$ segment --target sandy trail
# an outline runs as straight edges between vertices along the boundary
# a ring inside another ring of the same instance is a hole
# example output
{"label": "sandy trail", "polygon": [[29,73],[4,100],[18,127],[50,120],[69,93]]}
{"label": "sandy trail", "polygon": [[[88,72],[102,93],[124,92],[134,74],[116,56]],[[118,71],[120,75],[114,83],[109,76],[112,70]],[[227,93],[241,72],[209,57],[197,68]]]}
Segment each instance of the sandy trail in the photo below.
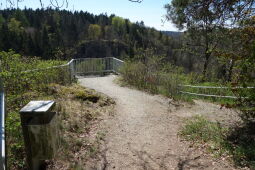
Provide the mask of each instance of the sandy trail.
{"label": "sandy trail", "polygon": [[116,76],[111,75],[104,77],[88,77],[79,79],[80,84],[84,86],[105,94],[115,99],[116,103],[116,113],[113,118],[105,121],[105,126],[104,127],[107,131],[105,142],[102,146],[102,150],[101,154],[97,160],[90,161],[85,169],[128,169],[133,170],[180,169],[232,169],[225,161],[213,160],[212,157],[206,154],[201,150],[190,147],[188,143],[181,141],[177,134],[180,127],[181,117],[177,115],[178,112],[171,112],[171,110],[176,110],[169,105],[169,99],[159,96],[153,95],[143,92],[125,87],[121,87],[113,82]]}

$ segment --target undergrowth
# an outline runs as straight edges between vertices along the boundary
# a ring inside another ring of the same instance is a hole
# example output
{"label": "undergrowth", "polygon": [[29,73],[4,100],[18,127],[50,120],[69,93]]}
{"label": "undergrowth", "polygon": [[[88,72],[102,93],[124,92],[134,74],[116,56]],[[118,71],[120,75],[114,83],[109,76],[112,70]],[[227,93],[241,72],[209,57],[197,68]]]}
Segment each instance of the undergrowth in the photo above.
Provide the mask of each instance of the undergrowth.
{"label": "undergrowth", "polygon": [[254,127],[250,127],[246,125],[242,125],[230,128],[231,127],[224,127],[219,123],[211,122],[200,116],[197,116],[192,119],[188,120],[187,121],[179,133],[183,138],[194,143],[199,143],[204,145],[207,147],[208,151],[213,153],[217,156],[223,156],[230,155],[231,159],[236,166],[244,167],[248,167],[254,170],[255,166],[255,142],[254,138],[255,132]]}
{"label": "undergrowth", "polygon": [[148,58],[144,61],[138,60],[134,60],[126,61],[124,65],[121,69],[121,73],[122,77],[120,81],[122,85],[128,86],[127,85],[135,87],[141,90],[147,91],[153,94],[161,94],[165,96],[170,97],[176,100],[180,100],[188,102],[193,104],[193,99],[202,99],[221,104],[233,105],[235,101],[234,99],[222,98],[210,97],[206,97],[190,95],[181,93],[183,91],[192,93],[205,94],[209,94],[223,96],[235,96],[231,89],[224,89],[218,88],[214,89],[204,88],[194,88],[181,86],[184,85],[189,84],[201,86],[215,86],[219,87],[224,86],[230,87],[232,85],[228,84],[223,85],[222,83],[208,82],[199,83],[201,80],[194,74],[185,74],[182,68],[174,66],[169,63],[165,62],[162,57],[154,56]]}
{"label": "undergrowth", "polygon": [[139,89],[147,91],[154,94],[161,94],[170,97],[174,98],[178,96],[179,90],[179,85],[183,80],[183,78],[182,69],[178,67],[168,64],[163,64],[163,58],[162,57],[154,56],[155,57],[150,57],[146,62],[138,61],[127,61],[121,69],[120,71],[122,75],[122,81],[126,83]]}

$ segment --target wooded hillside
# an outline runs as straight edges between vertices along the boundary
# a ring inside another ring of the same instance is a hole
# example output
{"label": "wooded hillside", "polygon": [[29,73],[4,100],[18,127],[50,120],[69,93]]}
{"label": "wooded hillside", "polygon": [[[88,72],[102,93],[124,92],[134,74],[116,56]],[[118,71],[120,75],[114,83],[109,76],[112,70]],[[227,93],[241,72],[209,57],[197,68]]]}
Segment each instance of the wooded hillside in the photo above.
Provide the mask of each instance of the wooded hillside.
{"label": "wooded hillside", "polygon": [[95,15],[83,11],[77,12],[78,11],[72,12],[64,10],[50,9],[36,9],[38,10],[26,9],[22,10],[18,9],[6,9],[0,11],[0,51],[12,49],[19,53],[29,56],[39,56],[43,59],[50,59],[54,58],[61,59],[68,59],[76,57],[107,57],[112,56],[117,57],[123,57],[128,56],[133,57],[136,52],[140,49],[152,48],[162,54],[166,54],[167,50],[171,48],[172,38],[152,28],[148,28],[141,22],[131,23],[128,19],[124,19],[113,15],[108,16],[107,14]]}

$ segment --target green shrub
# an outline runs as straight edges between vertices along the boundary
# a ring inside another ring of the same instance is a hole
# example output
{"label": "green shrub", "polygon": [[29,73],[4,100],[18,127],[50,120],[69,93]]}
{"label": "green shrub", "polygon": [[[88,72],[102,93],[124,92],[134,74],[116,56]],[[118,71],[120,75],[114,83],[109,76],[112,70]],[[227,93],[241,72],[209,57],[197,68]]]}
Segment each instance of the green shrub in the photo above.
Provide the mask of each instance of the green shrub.
{"label": "green shrub", "polygon": [[145,63],[140,61],[127,61],[121,69],[120,71],[122,75],[123,81],[127,82],[129,84],[138,88],[139,89],[143,89],[155,94],[158,93],[175,98],[178,94],[179,90],[179,85],[183,80],[184,76],[182,75],[182,71],[180,68],[173,66],[170,64],[164,64],[162,57],[161,57],[154,56],[147,59],[149,60]]}

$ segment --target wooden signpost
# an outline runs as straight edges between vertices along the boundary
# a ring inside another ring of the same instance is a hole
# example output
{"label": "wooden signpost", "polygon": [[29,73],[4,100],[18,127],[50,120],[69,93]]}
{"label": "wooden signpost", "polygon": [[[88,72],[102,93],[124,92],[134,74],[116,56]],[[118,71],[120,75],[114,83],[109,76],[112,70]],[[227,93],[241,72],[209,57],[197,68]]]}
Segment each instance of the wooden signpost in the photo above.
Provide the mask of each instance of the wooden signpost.
{"label": "wooden signpost", "polygon": [[55,105],[55,101],[31,101],[24,107],[20,111],[21,122],[23,133],[26,150],[27,158],[27,162],[30,170],[37,170],[41,169],[44,164],[45,160],[53,159],[57,151],[58,145],[58,135],[57,122],[56,113],[52,111]]}

